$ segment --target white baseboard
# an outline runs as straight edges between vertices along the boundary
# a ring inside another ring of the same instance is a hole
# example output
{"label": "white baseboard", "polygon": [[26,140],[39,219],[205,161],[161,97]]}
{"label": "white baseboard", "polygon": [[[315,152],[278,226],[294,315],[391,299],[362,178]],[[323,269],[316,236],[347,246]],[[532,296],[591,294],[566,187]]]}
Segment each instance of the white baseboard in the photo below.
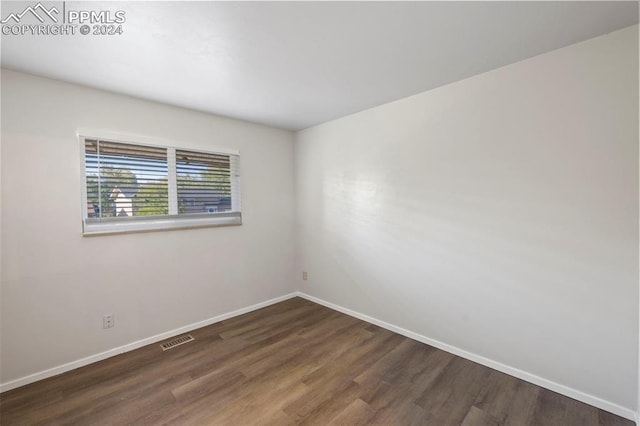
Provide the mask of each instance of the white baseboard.
{"label": "white baseboard", "polygon": [[303,298],[402,335],[412,339],[435,347],[537,385],[634,421],[640,426],[639,414],[633,410],[543,378],[524,371],[455,347],[369,316],[301,292],[295,292],[210,318],[140,340],[71,362],[8,382],[0,384],[0,393],[41,380],[93,363],[161,341],[171,337],[203,327],[299,296]]}
{"label": "white baseboard", "polygon": [[219,322],[234,317],[281,302],[297,296],[297,293],[292,293],[256,304],[194,323],[156,335],[121,346],[49,369],[42,371],[5,383],[0,384],[0,393],[13,389],[41,380],[93,363],[161,341],[171,337]]}
{"label": "white baseboard", "polygon": [[637,413],[633,410],[600,398],[518,369],[501,363],[430,338],[369,316],[298,291],[298,296],[311,301],[394,332],[453,354],[515,377],[588,404],[636,422],[639,426]]}

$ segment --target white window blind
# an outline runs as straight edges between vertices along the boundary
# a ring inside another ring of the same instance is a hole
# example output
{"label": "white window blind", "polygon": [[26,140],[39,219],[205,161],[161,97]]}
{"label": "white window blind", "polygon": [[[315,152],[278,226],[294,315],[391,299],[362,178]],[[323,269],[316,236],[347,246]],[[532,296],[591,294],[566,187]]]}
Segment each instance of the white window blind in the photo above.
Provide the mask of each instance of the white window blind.
{"label": "white window blind", "polygon": [[120,232],[131,232],[163,229],[241,224],[239,177],[239,155],[234,154],[207,152],[112,141],[95,138],[83,138],[85,191],[83,195],[84,225],[84,234],[89,235]]}
{"label": "white window blind", "polygon": [[232,156],[220,154],[206,153],[176,149],[175,153],[176,159],[177,189],[179,214],[189,214],[209,212],[228,212],[233,211],[232,199],[239,199],[238,195],[234,196],[234,189],[232,172],[236,169],[237,156]]}

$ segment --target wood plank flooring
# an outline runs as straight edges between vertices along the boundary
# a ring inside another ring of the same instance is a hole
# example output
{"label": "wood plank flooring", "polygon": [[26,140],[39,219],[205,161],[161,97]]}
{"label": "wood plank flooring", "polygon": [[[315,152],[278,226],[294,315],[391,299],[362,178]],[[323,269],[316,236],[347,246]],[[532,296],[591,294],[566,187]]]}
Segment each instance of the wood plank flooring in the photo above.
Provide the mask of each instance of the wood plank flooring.
{"label": "wood plank flooring", "polygon": [[549,426],[630,425],[634,423],[577,401],[302,299],[297,298],[194,331],[195,341],[164,352],[155,344],[42,381],[0,394],[0,421],[2,425],[62,424],[85,425],[287,425],[291,424],[382,425],[534,425]]}

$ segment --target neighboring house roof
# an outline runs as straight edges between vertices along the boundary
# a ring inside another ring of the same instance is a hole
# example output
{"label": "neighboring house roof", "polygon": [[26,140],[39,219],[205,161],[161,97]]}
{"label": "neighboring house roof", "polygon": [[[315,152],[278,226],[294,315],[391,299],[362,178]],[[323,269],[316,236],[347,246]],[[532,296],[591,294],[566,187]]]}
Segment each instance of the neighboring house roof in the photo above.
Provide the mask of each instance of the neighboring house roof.
{"label": "neighboring house roof", "polygon": [[229,197],[221,192],[221,191],[203,188],[194,188],[192,189],[179,189],[178,194],[180,198],[208,199]]}

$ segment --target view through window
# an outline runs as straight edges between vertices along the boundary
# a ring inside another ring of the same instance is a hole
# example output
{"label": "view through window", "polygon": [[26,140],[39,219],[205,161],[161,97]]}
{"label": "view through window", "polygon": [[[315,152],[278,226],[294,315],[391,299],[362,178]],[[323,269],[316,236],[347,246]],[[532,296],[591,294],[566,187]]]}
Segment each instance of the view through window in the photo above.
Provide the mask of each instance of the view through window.
{"label": "view through window", "polygon": [[[191,150],[152,146],[84,138],[84,168],[86,187],[85,231],[93,225],[102,224],[101,229],[108,232],[104,225],[136,219],[139,224],[146,218],[168,228],[166,221],[192,217],[225,218],[234,217],[239,220],[210,222],[211,225],[236,224],[240,221],[239,176],[239,156],[234,154],[214,153]],[[143,225],[128,225],[128,229],[140,227],[145,229],[150,227]],[[118,225],[112,225],[112,229],[118,229]],[[201,221],[196,225],[207,225]]]}

